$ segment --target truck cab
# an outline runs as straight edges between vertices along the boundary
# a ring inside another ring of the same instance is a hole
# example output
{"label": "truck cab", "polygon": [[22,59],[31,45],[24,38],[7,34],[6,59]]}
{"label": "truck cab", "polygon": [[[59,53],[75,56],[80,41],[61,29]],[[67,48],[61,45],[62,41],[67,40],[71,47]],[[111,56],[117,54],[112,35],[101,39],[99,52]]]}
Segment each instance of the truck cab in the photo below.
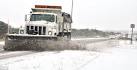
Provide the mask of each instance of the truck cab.
{"label": "truck cab", "polygon": [[57,17],[56,19],[57,15],[56,14],[46,13],[32,13],[31,15],[30,13],[30,17],[29,21],[26,22],[25,27],[26,30],[25,31],[26,34],[33,35],[43,35],[52,36],[56,36],[57,34],[57,21],[56,23]]}
{"label": "truck cab", "polygon": [[[32,35],[47,36],[60,37],[69,36],[70,38],[71,32],[71,24],[72,22],[71,17],[70,15],[66,13],[61,11],[62,9],[62,7],[60,6],[56,6],[40,5],[35,5],[35,8],[32,8],[32,12],[31,10],[30,14],[26,15],[25,17],[26,25],[25,23],[25,28],[20,30],[20,33],[23,33],[28,35]],[[23,31],[24,29],[24,33]]]}

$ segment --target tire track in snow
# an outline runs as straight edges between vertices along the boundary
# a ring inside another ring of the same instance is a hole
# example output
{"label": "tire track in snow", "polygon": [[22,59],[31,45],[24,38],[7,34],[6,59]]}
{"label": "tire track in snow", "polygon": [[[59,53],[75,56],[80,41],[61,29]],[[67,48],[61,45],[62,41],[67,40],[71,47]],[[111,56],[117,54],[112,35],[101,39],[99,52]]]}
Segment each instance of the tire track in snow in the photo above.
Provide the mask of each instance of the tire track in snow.
{"label": "tire track in snow", "polygon": [[26,55],[37,53],[38,52],[28,51],[17,51],[11,52],[5,51],[1,51],[0,54],[0,60],[9,58],[21,56]]}

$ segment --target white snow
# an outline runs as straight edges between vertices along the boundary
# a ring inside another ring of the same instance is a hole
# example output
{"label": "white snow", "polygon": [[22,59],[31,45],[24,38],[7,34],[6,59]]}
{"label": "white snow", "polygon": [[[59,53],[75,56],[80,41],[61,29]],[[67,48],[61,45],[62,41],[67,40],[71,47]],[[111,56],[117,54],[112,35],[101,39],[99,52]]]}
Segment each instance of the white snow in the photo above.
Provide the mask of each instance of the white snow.
{"label": "white snow", "polygon": [[13,61],[12,59],[9,59],[1,61],[2,63],[0,65],[4,67],[7,67],[8,69],[9,70],[38,70],[36,69],[41,70],[60,70],[58,69],[65,70],[74,70],[84,65],[84,64],[89,62],[90,61],[95,59],[96,57],[97,59],[98,53],[94,52],[82,51],[69,51],[65,50],[67,51],[58,52],[54,53],[56,52],[53,53],[53,52],[48,53],[50,52],[46,52],[38,53],[34,55],[28,55],[25,57],[15,58],[17,59]]}
{"label": "white snow", "polygon": [[137,70],[137,42],[134,42],[131,46],[129,41],[119,41],[117,46],[112,48],[107,49],[105,52],[101,52],[85,51],[67,50],[58,52],[59,51],[49,52],[42,52],[30,55],[28,55],[17,57],[7,59],[3,60],[0,60],[0,70],[7,70],[5,69],[12,70]]}
{"label": "white snow", "polygon": [[119,41],[119,46],[112,48],[106,51],[110,52],[108,53],[100,53],[100,56],[95,60],[86,65],[80,69],[78,70],[92,70],[90,69],[97,70],[137,70],[137,42],[134,41],[133,45],[130,44],[130,41]]}
{"label": "white snow", "polygon": [[90,69],[97,70],[137,70],[137,57],[136,53],[137,55],[137,50],[133,49],[121,49],[117,48],[116,50],[116,48],[112,50],[111,49],[112,53],[106,53],[108,54],[104,53],[101,53],[99,57],[100,58],[98,58],[92,62],[88,64],[84,67],[83,67],[80,69],[78,70],[92,70]]}

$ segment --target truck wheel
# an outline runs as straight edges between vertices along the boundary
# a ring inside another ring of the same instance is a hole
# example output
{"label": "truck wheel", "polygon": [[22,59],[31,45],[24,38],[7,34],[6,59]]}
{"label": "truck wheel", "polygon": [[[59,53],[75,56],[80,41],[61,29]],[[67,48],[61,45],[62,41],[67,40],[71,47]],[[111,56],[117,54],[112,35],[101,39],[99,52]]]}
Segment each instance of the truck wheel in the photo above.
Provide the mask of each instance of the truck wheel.
{"label": "truck wheel", "polygon": [[67,34],[67,39],[70,40],[71,40],[71,33]]}

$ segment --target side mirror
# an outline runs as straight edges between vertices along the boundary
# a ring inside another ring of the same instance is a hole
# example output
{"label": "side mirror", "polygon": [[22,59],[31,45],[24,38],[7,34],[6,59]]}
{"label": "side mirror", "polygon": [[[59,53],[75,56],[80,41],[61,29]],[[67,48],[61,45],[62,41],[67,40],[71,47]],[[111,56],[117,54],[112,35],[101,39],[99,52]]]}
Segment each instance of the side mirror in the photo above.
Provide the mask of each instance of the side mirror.
{"label": "side mirror", "polygon": [[64,19],[63,21],[63,17],[60,17],[60,22],[63,23]]}
{"label": "side mirror", "polygon": [[27,21],[27,15],[25,15],[25,21]]}
{"label": "side mirror", "polygon": [[25,16],[25,21],[30,21],[30,14],[26,15]]}
{"label": "side mirror", "polygon": [[63,17],[62,16],[58,16],[57,19],[57,23],[63,23]]}

